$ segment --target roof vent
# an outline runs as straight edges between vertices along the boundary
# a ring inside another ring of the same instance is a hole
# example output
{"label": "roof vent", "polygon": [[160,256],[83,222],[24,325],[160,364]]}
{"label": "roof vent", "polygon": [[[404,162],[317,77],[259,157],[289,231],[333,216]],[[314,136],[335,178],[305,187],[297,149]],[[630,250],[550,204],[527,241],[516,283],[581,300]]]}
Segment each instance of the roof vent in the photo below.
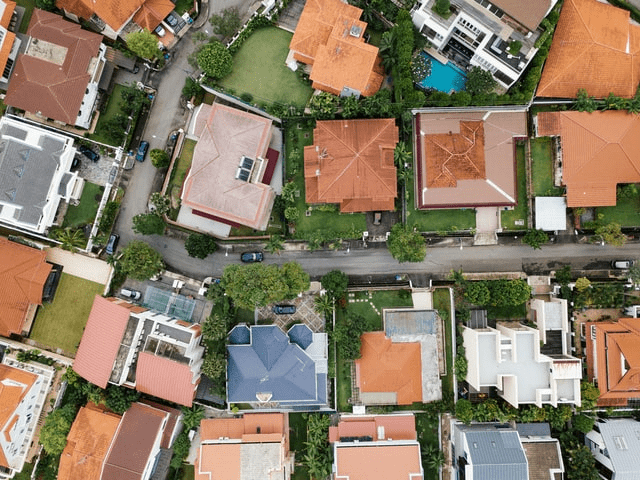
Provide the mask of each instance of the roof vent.
{"label": "roof vent", "polygon": [[362,32],[362,27],[361,27],[357,25],[352,25],[349,34],[351,35],[350,36],[354,37],[359,38]]}

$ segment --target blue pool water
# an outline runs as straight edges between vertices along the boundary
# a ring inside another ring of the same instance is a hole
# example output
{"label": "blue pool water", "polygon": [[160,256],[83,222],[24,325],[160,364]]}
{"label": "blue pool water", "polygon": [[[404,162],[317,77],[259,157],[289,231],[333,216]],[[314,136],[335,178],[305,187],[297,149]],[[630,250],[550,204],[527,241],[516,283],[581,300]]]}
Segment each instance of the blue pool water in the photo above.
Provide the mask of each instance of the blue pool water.
{"label": "blue pool water", "polygon": [[420,53],[431,61],[431,74],[423,80],[420,84],[423,88],[429,88],[448,93],[452,91],[459,91],[463,90],[466,82],[466,76],[465,72],[451,62],[443,64],[425,52]]}

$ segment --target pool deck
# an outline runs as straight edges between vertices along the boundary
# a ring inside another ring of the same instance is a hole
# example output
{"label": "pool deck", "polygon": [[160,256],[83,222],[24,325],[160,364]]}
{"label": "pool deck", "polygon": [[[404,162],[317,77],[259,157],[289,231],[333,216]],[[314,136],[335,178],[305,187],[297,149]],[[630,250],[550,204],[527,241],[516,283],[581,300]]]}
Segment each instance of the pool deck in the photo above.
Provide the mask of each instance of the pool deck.
{"label": "pool deck", "polygon": [[441,63],[445,65],[449,62],[449,59],[438,52],[437,50],[433,49],[433,47],[428,47],[430,48],[426,48],[423,50]]}

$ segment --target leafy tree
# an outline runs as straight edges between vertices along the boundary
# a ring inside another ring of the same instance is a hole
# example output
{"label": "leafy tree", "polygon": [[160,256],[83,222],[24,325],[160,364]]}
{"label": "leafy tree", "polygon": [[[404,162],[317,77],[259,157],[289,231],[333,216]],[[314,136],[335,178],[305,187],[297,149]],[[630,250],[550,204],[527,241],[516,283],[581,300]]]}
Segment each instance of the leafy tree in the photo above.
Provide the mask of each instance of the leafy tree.
{"label": "leafy tree", "polygon": [[335,342],[338,353],[342,360],[356,359],[361,357],[360,349],[361,347],[361,336],[367,329],[367,323],[363,316],[348,313],[345,317],[342,322],[337,323],[332,334],[332,340]]}
{"label": "leafy tree", "polygon": [[208,352],[204,359],[201,369],[204,374],[208,377],[214,380],[219,379],[224,377],[226,370],[226,361],[225,356],[216,352]]}
{"label": "leafy tree", "polygon": [[412,157],[412,153],[410,149],[404,141],[399,141],[394,150],[394,162],[397,168],[404,169],[405,164],[411,162]]}
{"label": "leafy tree", "polygon": [[54,233],[55,239],[61,242],[61,248],[65,250],[75,252],[81,247],[85,245],[86,241],[84,234],[81,229],[72,229],[68,227],[62,230],[58,230]]}
{"label": "leafy tree", "polygon": [[423,451],[422,455],[428,468],[434,471],[438,471],[438,470],[444,463],[445,459],[444,454],[439,448],[437,444],[429,444]]}
{"label": "leafy tree", "polygon": [[572,279],[571,271],[571,267],[570,265],[566,265],[561,268],[561,269],[557,271],[555,277],[557,282],[564,285],[570,283]]}
{"label": "leafy tree", "polygon": [[67,437],[76,414],[76,410],[74,404],[68,404],[55,410],[46,416],[44,424],[41,429],[39,440],[48,454],[53,455],[60,455],[66,446],[67,441]]}
{"label": "leafy tree", "polygon": [[122,414],[128,410],[132,403],[138,400],[140,396],[139,392],[133,389],[121,386],[113,385],[109,385],[106,390],[105,400],[104,402],[106,407],[118,414]]}
{"label": "leafy tree", "polygon": [[290,207],[286,207],[284,213],[285,219],[289,221],[289,222],[293,222],[298,219],[299,213],[297,207],[293,206],[288,206]]}
{"label": "leafy tree", "polygon": [[[203,91],[202,86],[195,80],[188,76],[187,76],[185,80],[185,84],[182,90],[182,95],[188,99],[199,96]],[[198,33],[204,33],[202,32],[195,32]],[[192,37],[196,35],[194,34]]]}
{"label": "leafy tree", "polygon": [[583,414],[579,414],[572,418],[572,426],[578,431],[584,434],[589,433],[593,429],[594,423],[594,418]]}
{"label": "leafy tree", "polygon": [[612,222],[605,225],[598,226],[595,231],[595,235],[600,237],[605,243],[615,246],[622,246],[626,243],[627,239],[626,235],[622,234],[621,227],[618,223]]}
{"label": "leafy tree", "polygon": [[153,234],[161,235],[163,234],[166,226],[164,220],[159,216],[153,213],[148,214],[139,214],[133,217],[133,231],[142,235],[155,235]]}
{"label": "leafy tree", "polygon": [[634,265],[630,267],[628,271],[628,275],[631,280],[634,284],[636,284],[640,283],[640,265],[636,264],[634,264]]}
{"label": "leafy tree", "polygon": [[170,196],[164,195],[160,192],[153,192],[150,197],[150,203],[155,207],[154,213],[157,215],[162,216],[169,213],[171,209],[171,201]]}
{"label": "leafy tree", "polygon": [[541,249],[542,245],[548,242],[549,238],[546,232],[537,229],[535,230],[529,230],[522,239],[522,243],[526,244],[530,246],[534,249]]}
{"label": "leafy tree", "polygon": [[102,124],[100,131],[106,136],[115,142],[120,143],[124,140],[125,136],[125,132],[128,126],[128,118],[124,115],[119,112]]}
{"label": "leafy tree", "polygon": [[225,8],[220,14],[213,14],[209,20],[213,28],[214,33],[225,37],[231,37],[239,30],[242,24],[239,12],[236,7]]}
{"label": "leafy tree", "polygon": [[454,371],[456,376],[459,381],[465,380],[468,372],[468,362],[465,355],[458,353],[456,356],[454,363]]}
{"label": "leafy tree", "polygon": [[474,65],[468,72],[465,87],[466,91],[473,96],[487,94],[493,91],[497,84],[497,83],[490,72]]}
{"label": "leafy tree", "polygon": [[586,381],[581,381],[581,410],[590,410],[594,408],[597,404],[597,400],[600,394],[600,390],[596,387],[590,382]]}
{"label": "leafy tree", "polygon": [[159,149],[152,149],[150,152],[150,156],[153,166],[159,169],[166,168],[170,165],[170,158],[166,151]]}
{"label": "leafy tree", "polygon": [[283,187],[281,194],[281,196],[285,203],[292,204],[295,202],[295,196],[297,189],[297,185],[293,182],[287,182]]}
{"label": "leafy tree", "polygon": [[358,99],[354,96],[349,96],[340,98],[340,102],[342,109],[341,116],[346,119],[356,118],[360,113],[360,105]]}
{"label": "leafy tree", "polygon": [[313,96],[310,101],[309,106],[311,116],[317,119],[333,119],[337,113],[338,105],[338,97],[326,92],[322,92]]}
{"label": "leafy tree", "polygon": [[55,0],[36,0],[35,4],[37,8],[48,11],[54,11],[55,7]]}
{"label": "leafy tree", "polygon": [[473,406],[469,400],[463,399],[459,399],[455,406],[455,417],[460,421],[466,424],[470,424],[474,417],[474,413]]}
{"label": "leafy tree", "polygon": [[265,246],[265,250],[270,253],[274,254],[274,253],[279,255],[284,248],[284,238],[280,235],[275,234],[270,236],[269,240]]}
{"label": "leafy tree", "polygon": [[439,14],[440,16],[445,17],[449,15],[450,9],[450,1],[448,0],[436,0],[435,4],[433,8],[435,12]]}
{"label": "leafy tree", "polygon": [[397,65],[396,46],[396,37],[394,29],[384,32],[382,35],[379,48],[379,53],[382,59],[382,64],[386,72],[391,72],[393,68]]}
{"label": "leafy tree", "polygon": [[566,404],[561,404],[557,408],[550,405],[545,406],[545,410],[547,410],[547,420],[552,428],[552,429],[560,431],[564,429],[567,423],[571,418],[573,413],[571,407]]}
{"label": "leafy tree", "polygon": [[408,226],[397,223],[392,228],[387,244],[388,249],[391,255],[400,263],[407,262],[422,262],[426,255],[426,244],[424,239],[420,233],[412,229]]}
{"label": "leafy tree", "polygon": [[329,428],[331,421],[330,415],[312,414],[308,416],[307,435],[307,440],[305,443],[305,454],[302,460],[304,465],[307,467],[309,475],[313,480],[322,480],[326,478],[331,474],[332,466],[332,457],[330,444],[327,441]]}
{"label": "leafy tree", "polygon": [[79,386],[82,392],[88,401],[93,403],[97,405],[104,403],[104,391],[99,387],[89,382],[84,382]]}
{"label": "leafy tree", "polygon": [[465,298],[474,305],[481,306],[488,305],[490,300],[490,292],[486,282],[480,281],[470,282],[466,283],[466,287],[464,293]]}
{"label": "leafy tree", "polygon": [[326,290],[326,294],[332,302],[333,301],[343,298],[347,291],[348,283],[348,275],[339,270],[333,270],[322,276],[321,281],[322,288]]}
{"label": "leafy tree", "polygon": [[231,320],[230,316],[222,313],[214,313],[207,318],[205,322],[201,325],[203,337],[208,340],[217,341],[223,340],[226,336],[229,330]]}
{"label": "leafy tree", "polygon": [[593,112],[597,109],[597,105],[595,97],[590,97],[585,88],[578,89],[576,101],[574,104],[574,108],[579,111]]}
{"label": "leafy tree", "polygon": [[223,298],[225,293],[224,289],[220,283],[214,283],[209,286],[207,291],[206,298],[211,301],[216,302]]}
{"label": "leafy tree", "polygon": [[121,90],[121,97],[123,101],[120,106],[121,111],[127,115],[134,116],[141,108],[145,104],[149,104],[150,102],[146,93],[142,90],[132,86],[128,86]]}
{"label": "leafy tree", "polygon": [[189,452],[191,444],[188,435],[188,430],[185,429],[176,439],[173,446],[173,456],[169,465],[177,471],[181,466],[183,461],[187,456]]}
{"label": "leafy tree", "polygon": [[146,280],[161,272],[164,268],[162,256],[146,243],[141,241],[132,241],[123,250],[118,263],[124,274],[136,280]]}
{"label": "leafy tree", "polygon": [[581,277],[576,280],[575,285],[576,290],[580,292],[582,292],[589,288],[591,285],[591,283],[589,279],[585,277]]}
{"label": "leafy tree", "polygon": [[565,450],[569,461],[564,463],[567,467],[566,476],[567,480],[599,480],[600,477],[595,466],[595,460],[589,448],[584,445],[578,445],[571,449]]}
{"label": "leafy tree", "polygon": [[513,280],[496,280],[487,282],[490,292],[491,297],[490,304],[493,306],[514,306],[523,304],[531,297],[531,287],[523,280],[515,279]]}
{"label": "leafy tree", "polygon": [[284,299],[293,299],[299,294],[309,289],[310,283],[310,277],[303,269],[299,263],[295,262],[287,262],[282,265],[279,270],[287,286],[288,291]]}
{"label": "leafy tree", "polygon": [[205,74],[214,79],[219,79],[224,77],[231,73],[233,62],[232,56],[224,45],[216,40],[203,46],[197,54],[197,64],[205,73]]}
{"label": "leafy tree", "polygon": [[189,256],[195,258],[203,259],[217,250],[217,244],[214,238],[205,234],[193,233],[188,236],[185,242],[185,248]]}
{"label": "leafy tree", "polygon": [[129,49],[138,56],[149,60],[153,60],[160,56],[160,50],[158,46],[158,39],[148,30],[143,30],[141,31],[129,33],[126,37],[126,42]]}
{"label": "leafy tree", "polygon": [[188,431],[197,428],[200,424],[201,420],[204,419],[204,408],[198,405],[195,405],[190,408],[184,407],[181,408],[185,430]]}

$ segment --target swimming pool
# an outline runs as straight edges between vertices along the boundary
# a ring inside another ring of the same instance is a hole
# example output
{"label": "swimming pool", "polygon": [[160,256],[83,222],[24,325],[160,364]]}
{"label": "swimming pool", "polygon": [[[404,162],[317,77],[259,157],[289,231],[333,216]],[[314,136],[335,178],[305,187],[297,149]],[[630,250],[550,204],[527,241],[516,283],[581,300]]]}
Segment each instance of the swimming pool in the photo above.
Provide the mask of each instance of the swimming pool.
{"label": "swimming pool", "polygon": [[431,74],[424,79],[420,84],[424,88],[433,89],[447,93],[454,91],[459,91],[463,90],[466,82],[466,76],[465,72],[451,62],[443,64],[427,53],[421,52],[422,55],[431,61]]}

